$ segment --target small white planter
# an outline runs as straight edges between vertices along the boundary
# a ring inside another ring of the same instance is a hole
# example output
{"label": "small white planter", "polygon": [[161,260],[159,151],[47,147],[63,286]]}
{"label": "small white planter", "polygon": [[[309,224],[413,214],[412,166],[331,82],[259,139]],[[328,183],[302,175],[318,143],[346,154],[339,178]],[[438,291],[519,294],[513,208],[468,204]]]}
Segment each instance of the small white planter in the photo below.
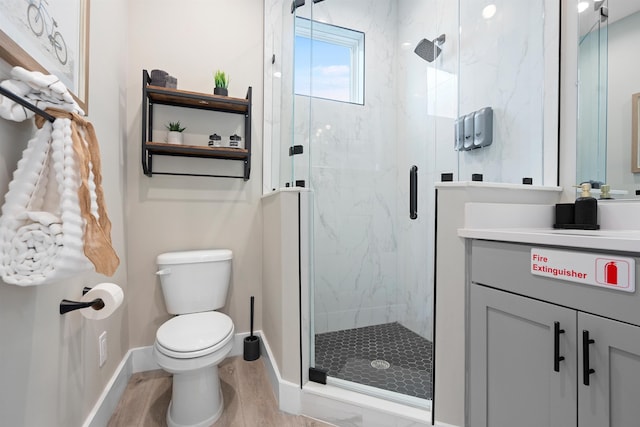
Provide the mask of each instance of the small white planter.
{"label": "small white planter", "polygon": [[183,144],[183,135],[181,132],[175,131],[169,131],[167,135],[167,143],[174,144]]}

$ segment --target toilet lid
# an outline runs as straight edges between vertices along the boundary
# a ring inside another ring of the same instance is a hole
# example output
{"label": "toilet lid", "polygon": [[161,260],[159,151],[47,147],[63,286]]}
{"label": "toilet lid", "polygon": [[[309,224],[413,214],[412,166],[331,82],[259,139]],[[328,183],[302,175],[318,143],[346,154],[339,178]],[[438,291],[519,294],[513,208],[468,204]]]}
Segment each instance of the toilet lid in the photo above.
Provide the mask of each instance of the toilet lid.
{"label": "toilet lid", "polygon": [[214,346],[224,340],[233,330],[233,324],[231,319],[227,315],[217,312],[203,312],[176,316],[163,324],[158,330],[156,336],[157,342],[163,347],[169,350],[177,352],[193,352]]}

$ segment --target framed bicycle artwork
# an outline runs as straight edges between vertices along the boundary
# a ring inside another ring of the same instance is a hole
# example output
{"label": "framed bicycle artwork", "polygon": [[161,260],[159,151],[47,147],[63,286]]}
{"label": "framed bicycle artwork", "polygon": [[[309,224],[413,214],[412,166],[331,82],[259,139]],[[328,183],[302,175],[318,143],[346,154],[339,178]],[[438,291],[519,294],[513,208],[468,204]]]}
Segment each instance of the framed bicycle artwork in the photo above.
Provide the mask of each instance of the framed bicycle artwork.
{"label": "framed bicycle artwork", "polygon": [[81,107],[87,112],[88,101],[89,23],[89,0],[0,0],[0,57],[12,66],[20,66],[29,70],[55,75],[65,84]]}

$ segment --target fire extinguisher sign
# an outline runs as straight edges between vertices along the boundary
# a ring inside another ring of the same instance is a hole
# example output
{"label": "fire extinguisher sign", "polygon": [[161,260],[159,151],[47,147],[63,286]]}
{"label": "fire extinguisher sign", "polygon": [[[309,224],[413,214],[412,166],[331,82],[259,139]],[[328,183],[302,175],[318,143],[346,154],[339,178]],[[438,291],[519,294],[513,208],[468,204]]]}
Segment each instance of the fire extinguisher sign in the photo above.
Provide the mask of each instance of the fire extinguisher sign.
{"label": "fire extinguisher sign", "polygon": [[540,248],[531,248],[531,274],[569,281],[628,292],[635,292],[635,259],[627,257],[611,256],[604,254],[565,251]]}

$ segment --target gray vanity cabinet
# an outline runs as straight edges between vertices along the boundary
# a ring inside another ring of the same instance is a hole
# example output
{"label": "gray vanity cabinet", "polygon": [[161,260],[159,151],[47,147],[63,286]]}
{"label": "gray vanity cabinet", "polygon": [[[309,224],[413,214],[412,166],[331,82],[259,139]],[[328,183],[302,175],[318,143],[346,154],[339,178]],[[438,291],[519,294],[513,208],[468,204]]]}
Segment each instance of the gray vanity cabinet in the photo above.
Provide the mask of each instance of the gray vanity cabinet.
{"label": "gray vanity cabinet", "polygon": [[[579,427],[617,427],[640,426],[640,327],[580,312],[578,316],[579,347],[578,368],[579,376],[578,387],[579,391],[578,408]],[[590,377],[588,386],[584,385],[583,344],[583,331],[589,331],[589,338],[595,342],[589,345],[589,368],[595,371]]]}
{"label": "gray vanity cabinet", "polygon": [[615,292],[532,276],[529,271],[529,246],[476,241],[471,244],[471,280],[469,286],[468,325],[469,338],[468,363],[468,426],[473,427],[630,427],[640,426],[640,324],[637,319],[640,312],[640,295]]}
{"label": "gray vanity cabinet", "polygon": [[[561,427],[576,426],[577,382],[576,337],[576,312],[569,309],[473,284],[470,291],[470,427]],[[560,334],[558,354],[565,357],[559,364],[558,373],[554,369],[554,322],[558,322],[564,333]]]}

